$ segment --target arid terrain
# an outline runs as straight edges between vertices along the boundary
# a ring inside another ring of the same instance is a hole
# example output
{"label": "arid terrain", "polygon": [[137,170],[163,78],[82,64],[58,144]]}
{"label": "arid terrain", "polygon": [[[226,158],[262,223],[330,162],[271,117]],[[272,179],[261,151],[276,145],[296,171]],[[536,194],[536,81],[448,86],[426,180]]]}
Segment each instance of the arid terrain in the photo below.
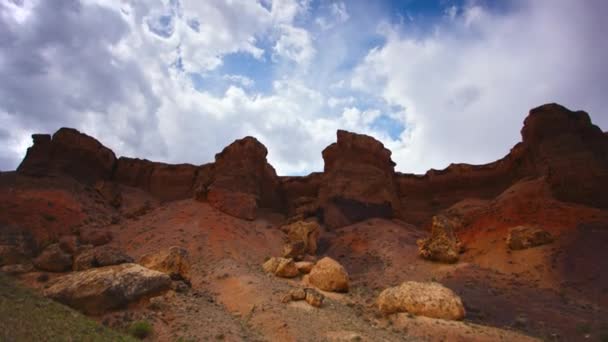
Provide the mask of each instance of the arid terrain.
{"label": "arid terrain", "polygon": [[[153,341],[608,341],[608,134],[592,124],[590,115],[551,103],[531,110],[522,127],[522,140],[502,159],[486,165],[453,164],[444,170],[431,170],[423,175],[397,173],[389,150],[372,137],[338,130],[336,142],[323,150],[324,171],[296,177],[278,176],[266,159],[267,149],[252,136],[237,140],[215,156],[215,162],[203,165],[172,165],[117,156],[97,139],[64,127],[52,135],[33,135],[33,145],[16,171],[0,173],[0,267],[19,285],[82,312],[105,328],[97,333],[130,335]],[[15,310],[0,310],[0,341],[40,340],[39,323],[28,331],[19,330],[13,316],[26,320],[35,304],[22,305],[15,288],[0,285],[0,303]],[[90,336],[91,340],[107,340],[111,335]],[[64,319],[49,313],[48,322]],[[146,326],[137,333],[136,324]]]}

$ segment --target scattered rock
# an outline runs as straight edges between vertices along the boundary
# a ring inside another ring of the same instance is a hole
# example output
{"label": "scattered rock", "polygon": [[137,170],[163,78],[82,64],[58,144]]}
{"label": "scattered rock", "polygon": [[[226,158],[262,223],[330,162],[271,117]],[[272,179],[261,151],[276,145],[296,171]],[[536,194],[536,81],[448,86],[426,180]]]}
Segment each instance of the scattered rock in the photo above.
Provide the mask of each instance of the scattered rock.
{"label": "scattered rock", "polygon": [[46,296],[89,314],[99,314],[111,309],[120,308],[131,302],[146,296],[157,294],[169,289],[171,281],[169,276],[160,272],[148,269],[139,265],[130,263],[91,269],[85,271],[72,273],[56,279],[44,292]]}
{"label": "scattered rock", "polygon": [[512,250],[520,250],[534,247],[542,245],[551,243],[554,239],[552,235],[548,232],[539,228],[533,227],[523,226],[519,226],[510,229],[507,238],[507,246]]}
{"label": "scattered rock", "polygon": [[299,272],[293,260],[294,259],[286,258],[272,257],[263,264],[263,268],[265,272],[274,274],[279,277],[288,278],[292,278],[298,276]]}
{"label": "scattered rock", "polygon": [[307,274],[311,271],[315,264],[313,262],[307,261],[300,261],[295,263],[296,267],[301,274]]}
{"label": "scattered rock", "polygon": [[465,310],[461,299],[451,290],[436,282],[421,282],[407,281],[396,287],[389,288],[382,291],[378,298],[377,303],[379,310],[385,314],[390,314],[400,312],[407,312],[416,315],[451,320],[460,320],[464,318],[465,314]]}
{"label": "scattered rock", "polygon": [[77,255],[74,260],[73,271],[80,271],[92,268],[108,266],[134,262],[133,258],[132,258],[117,248],[105,245],[107,246],[100,246],[88,249],[86,249]]}
{"label": "scattered rock", "polygon": [[462,251],[462,244],[454,232],[456,223],[452,220],[443,215],[433,216],[433,218],[430,238],[418,240],[419,254],[422,257],[429,260],[447,263],[454,263],[458,261],[460,252]]}
{"label": "scattered rock", "polygon": [[312,306],[317,307],[321,307],[325,297],[319,292],[312,288],[306,288],[304,289],[296,289],[292,290],[281,299],[282,303],[287,303],[293,301],[297,301],[304,300]]}
{"label": "scattered rock", "polygon": [[320,228],[317,222],[313,221],[305,222],[307,221],[299,221],[282,228],[287,232],[288,238],[288,242],[285,246],[283,256],[287,258],[293,258],[300,261],[305,255],[316,255],[317,245],[320,232]]}
{"label": "scattered rock", "polygon": [[310,272],[309,277],[309,282],[316,287],[324,291],[343,292],[347,292],[349,288],[349,277],[343,266],[336,261],[328,257],[325,257],[316,263]]}
{"label": "scattered rock", "polygon": [[59,244],[53,244],[45,248],[41,254],[33,260],[34,266],[39,269],[52,272],[64,272],[70,270],[72,267],[72,256],[64,251],[60,248]]}
{"label": "scattered rock", "polygon": [[190,266],[189,253],[185,248],[174,246],[168,249],[159,251],[159,252],[147,254],[141,257],[139,261],[140,264],[148,268],[168,274],[174,280],[183,280],[189,283],[190,281]]}

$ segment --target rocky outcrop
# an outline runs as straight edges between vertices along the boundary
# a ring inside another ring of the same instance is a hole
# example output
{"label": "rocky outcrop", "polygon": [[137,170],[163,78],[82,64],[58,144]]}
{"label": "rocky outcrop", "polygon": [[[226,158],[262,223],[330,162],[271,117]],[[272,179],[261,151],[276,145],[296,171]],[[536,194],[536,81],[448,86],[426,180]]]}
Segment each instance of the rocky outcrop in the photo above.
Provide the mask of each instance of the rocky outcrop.
{"label": "rocky outcrop", "polygon": [[116,169],[113,176],[114,181],[126,185],[142,189],[148,192],[162,201],[166,201],[189,198],[193,196],[193,186],[199,170],[195,165],[185,164],[172,165],[145,160],[122,157],[116,162]]}
{"label": "rocky outcrop", "polygon": [[506,241],[508,247],[512,250],[519,250],[526,249],[550,243],[554,240],[553,236],[548,232],[540,228],[525,226],[519,226],[510,229]]}
{"label": "rocky outcrop", "polygon": [[307,222],[305,221],[298,221],[282,228],[287,234],[287,243],[284,248],[283,258],[293,258],[296,260],[301,260],[306,255],[315,255],[317,250],[317,242],[319,238],[320,230],[319,223],[312,221]]}
{"label": "rocky outcrop", "polygon": [[169,276],[161,272],[151,270],[136,264],[130,263],[91,269],[85,271],[72,273],[59,278],[44,291],[44,295],[88,314],[99,314],[108,310],[120,308],[145,296],[151,296],[169,289],[171,282]]}
{"label": "rocky outcrop", "polygon": [[447,263],[454,263],[458,261],[460,252],[462,251],[462,245],[455,232],[456,227],[458,223],[451,219],[443,215],[433,217],[430,238],[419,240],[417,242],[419,249],[419,255],[424,258],[429,260]]}
{"label": "rocky outcrop", "polygon": [[64,251],[60,248],[59,244],[52,244],[45,248],[40,255],[33,260],[34,266],[39,269],[52,272],[63,272],[71,270],[72,266],[72,256]]}
{"label": "rocky outcrop", "polygon": [[219,210],[236,217],[251,220],[256,217],[257,207],[281,209],[282,205],[279,192],[279,181],[274,168],[266,161],[267,149],[258,140],[252,137],[246,137],[232,143],[221,152],[216,155],[212,180],[208,180],[209,186],[204,186],[204,180],[198,185],[195,197],[199,199],[206,198],[210,204]]}
{"label": "rocky outcrop", "polygon": [[279,277],[286,278],[292,278],[297,276],[300,274],[293,260],[289,258],[282,258],[272,257],[265,262],[262,267],[265,272],[273,274]]}
{"label": "rocky outcrop", "polygon": [[280,177],[280,188],[284,198],[285,206],[285,211],[290,220],[294,222],[305,219],[309,217],[314,217],[318,216],[319,212],[318,194],[323,178],[323,173],[316,172],[307,176],[299,177]]}
{"label": "rocky outcrop", "polygon": [[389,314],[403,312],[434,318],[453,320],[460,320],[464,318],[465,314],[465,310],[461,299],[451,290],[438,283],[432,282],[419,282],[407,281],[396,287],[389,288],[382,291],[378,298],[377,303],[379,310],[385,314]]}
{"label": "rocky outcrop", "polygon": [[339,292],[347,292],[349,289],[349,276],[343,266],[336,261],[328,257],[325,257],[317,262],[310,272],[309,279],[310,284],[324,291]]}
{"label": "rocky outcrop", "polygon": [[74,258],[73,269],[75,271],[80,271],[98,267],[117,265],[127,263],[132,263],[135,261],[131,257],[119,249],[105,245],[107,246],[102,246],[86,249],[82,251]]}
{"label": "rocky outcrop", "polygon": [[325,162],[323,181],[319,190],[319,202],[323,212],[323,218],[326,225],[333,228],[340,227],[374,217],[391,218],[400,206],[394,179],[394,163],[391,158],[391,152],[383,146],[383,144],[371,137],[339,130],[337,134],[337,142],[327,147],[323,152],[323,158]]}
{"label": "rocky outcrop", "polygon": [[37,176],[53,174],[65,174],[83,182],[92,183],[101,179],[105,180],[111,178],[116,158],[113,152],[104,146],[95,139],[74,129],[68,128],[60,128],[53,136],[41,134],[32,135],[34,145],[28,149],[26,156],[17,171],[22,174]]}
{"label": "rocky outcrop", "polygon": [[146,254],[140,258],[139,263],[140,264],[148,268],[168,274],[173,280],[182,280],[190,283],[190,264],[189,253],[185,248],[174,246],[164,250],[162,250],[155,253]]}

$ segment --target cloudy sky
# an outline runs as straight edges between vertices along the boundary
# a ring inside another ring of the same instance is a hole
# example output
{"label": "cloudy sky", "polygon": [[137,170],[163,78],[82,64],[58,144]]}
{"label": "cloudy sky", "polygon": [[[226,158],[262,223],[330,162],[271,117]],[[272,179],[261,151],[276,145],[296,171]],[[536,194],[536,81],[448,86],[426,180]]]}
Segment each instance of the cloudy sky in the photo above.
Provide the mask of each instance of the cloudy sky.
{"label": "cloudy sky", "polygon": [[530,108],[549,102],[558,102],[572,109],[585,109],[603,130],[608,130],[608,20],[608,0],[439,0],[361,1],[351,0],[0,0],[0,170],[9,170],[17,167],[31,141],[30,134],[40,132],[52,133],[62,126],[74,127],[93,136],[119,154],[175,163],[184,162],[199,164],[213,160],[214,154],[235,139],[248,135],[256,136],[269,149],[269,160],[281,175],[304,174],[322,169],[321,149],[334,141],[337,128],[373,135],[391,149],[399,171],[421,173],[431,168],[444,168],[451,162],[486,163],[502,157],[518,141],[522,121]]}

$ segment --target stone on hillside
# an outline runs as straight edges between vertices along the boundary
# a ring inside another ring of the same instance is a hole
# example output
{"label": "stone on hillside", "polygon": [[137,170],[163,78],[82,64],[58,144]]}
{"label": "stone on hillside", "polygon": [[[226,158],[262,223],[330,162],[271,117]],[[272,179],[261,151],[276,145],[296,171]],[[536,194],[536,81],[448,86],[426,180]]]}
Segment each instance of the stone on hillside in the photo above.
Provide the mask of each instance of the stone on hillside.
{"label": "stone on hillside", "polygon": [[72,269],[72,256],[64,251],[60,248],[59,244],[52,244],[45,248],[41,254],[33,260],[34,266],[39,269],[52,272],[64,272]]}
{"label": "stone on hillside", "polygon": [[283,228],[287,233],[288,242],[285,246],[283,256],[287,258],[293,258],[300,261],[305,255],[315,255],[316,253],[318,240],[320,232],[320,228],[317,222],[312,221],[308,222],[304,221],[298,221]]}
{"label": "stone on hillside", "polygon": [[451,290],[436,282],[421,282],[407,281],[396,287],[389,288],[382,291],[378,298],[377,303],[379,310],[385,314],[389,314],[403,312],[434,318],[453,320],[460,320],[464,318],[465,314],[465,310],[461,299]]}
{"label": "stone on hillside", "polygon": [[317,262],[310,272],[309,277],[309,283],[324,291],[341,292],[347,292],[349,288],[349,277],[343,266],[336,261],[328,257],[325,257]]}
{"label": "stone on hillside", "polygon": [[533,227],[523,226],[519,226],[510,229],[507,238],[507,245],[510,249],[514,250],[518,250],[530,248],[550,243],[554,240],[552,235],[548,232],[539,228]]}
{"label": "stone on hillside", "polygon": [[133,259],[122,251],[114,247],[108,246],[100,246],[83,250],[74,259],[73,271],[80,271],[92,268],[100,267],[123,264],[124,263],[133,263]]}
{"label": "stone on hillside", "polygon": [[189,253],[185,248],[174,246],[167,249],[152,253],[147,254],[141,257],[139,261],[140,264],[148,268],[168,274],[173,280],[183,280],[189,283],[190,281],[190,266]]}
{"label": "stone on hillside", "polygon": [[141,298],[158,294],[169,289],[171,282],[170,277],[164,273],[148,269],[134,263],[123,264],[91,269],[66,275],[55,280],[44,292],[44,295],[88,314],[99,314],[109,310],[125,307],[129,303]]}
{"label": "stone on hillside", "polygon": [[311,271],[315,264],[313,262],[307,261],[300,261],[295,263],[296,267],[300,273],[304,274],[308,274]]}
{"label": "stone on hillside", "polygon": [[263,264],[263,268],[265,272],[274,274],[279,277],[288,278],[292,278],[298,276],[299,272],[293,260],[293,259],[274,257],[272,257]]}
{"label": "stone on hillside", "polygon": [[442,215],[433,217],[431,232],[431,236],[426,239],[418,240],[419,253],[421,257],[429,260],[447,263],[454,263],[458,261],[460,252],[462,251],[462,245],[455,233],[455,222]]}
{"label": "stone on hillside", "polygon": [[88,229],[80,231],[80,244],[90,244],[96,246],[104,245],[112,241],[113,237],[111,232],[99,229]]}

